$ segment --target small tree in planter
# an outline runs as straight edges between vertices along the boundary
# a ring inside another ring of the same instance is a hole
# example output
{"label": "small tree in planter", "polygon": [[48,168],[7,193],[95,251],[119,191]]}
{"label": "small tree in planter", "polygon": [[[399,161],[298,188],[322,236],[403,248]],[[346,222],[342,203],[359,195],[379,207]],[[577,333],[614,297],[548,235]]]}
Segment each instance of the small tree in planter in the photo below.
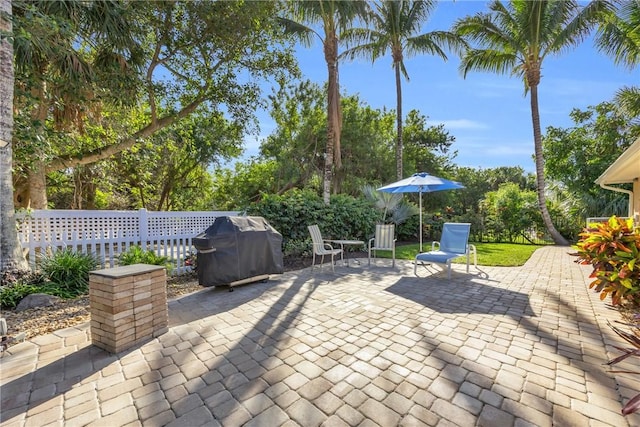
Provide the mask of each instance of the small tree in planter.
{"label": "small tree in planter", "polygon": [[630,302],[640,307],[640,235],[634,231],[632,219],[624,220],[614,216],[604,223],[593,223],[583,232],[579,234],[581,238],[575,247],[577,251],[578,262],[582,264],[592,264],[593,270],[590,277],[595,279],[589,286],[599,293],[602,301],[610,294],[614,306]]}
{"label": "small tree in planter", "polygon": [[[600,293],[600,299],[604,300],[610,293],[613,307],[630,306],[632,312],[640,309],[640,234],[633,228],[633,219],[623,220],[613,216],[605,223],[593,223],[583,232],[579,234],[581,238],[575,247],[577,251],[578,262],[582,264],[592,264],[593,270],[590,277],[595,279],[589,286]],[[623,354],[609,361],[608,365],[613,365],[632,356],[640,356],[640,335],[637,322],[638,315],[634,315],[630,325],[632,329],[630,334],[610,324],[611,329],[633,347],[628,348],[613,346]],[[622,414],[627,415],[640,410],[640,393],[627,402],[622,409]],[[614,371],[612,372],[637,373],[632,371]]]}

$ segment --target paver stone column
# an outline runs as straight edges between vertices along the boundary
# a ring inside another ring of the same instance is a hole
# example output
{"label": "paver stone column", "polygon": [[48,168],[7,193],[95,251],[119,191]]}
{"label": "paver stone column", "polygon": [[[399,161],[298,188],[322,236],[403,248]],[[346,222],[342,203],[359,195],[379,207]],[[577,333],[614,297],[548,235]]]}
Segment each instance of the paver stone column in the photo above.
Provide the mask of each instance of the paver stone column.
{"label": "paver stone column", "polygon": [[92,271],[89,277],[89,286],[92,344],[112,353],[117,353],[161,335],[168,330],[168,312],[166,288],[166,269],[161,266],[142,264],[136,264],[128,266]]}

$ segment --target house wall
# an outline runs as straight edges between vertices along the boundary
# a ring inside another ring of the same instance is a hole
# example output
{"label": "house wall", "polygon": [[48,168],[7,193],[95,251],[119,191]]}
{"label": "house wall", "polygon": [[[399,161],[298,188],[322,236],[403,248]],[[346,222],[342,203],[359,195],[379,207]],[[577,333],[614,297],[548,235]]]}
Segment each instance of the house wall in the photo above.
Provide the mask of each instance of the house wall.
{"label": "house wall", "polygon": [[633,217],[636,225],[640,225],[640,178],[635,178],[633,184]]}

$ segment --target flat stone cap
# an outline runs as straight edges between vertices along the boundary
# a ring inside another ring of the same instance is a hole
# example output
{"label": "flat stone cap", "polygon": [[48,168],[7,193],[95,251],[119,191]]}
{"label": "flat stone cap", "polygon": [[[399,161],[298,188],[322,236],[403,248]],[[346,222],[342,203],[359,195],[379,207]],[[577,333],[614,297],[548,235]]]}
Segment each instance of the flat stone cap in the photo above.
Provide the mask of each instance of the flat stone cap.
{"label": "flat stone cap", "polygon": [[131,265],[123,266],[91,271],[88,273],[91,275],[97,275],[116,279],[122,277],[137,275],[148,273],[159,270],[165,269],[165,267],[163,266],[144,264],[133,264]]}

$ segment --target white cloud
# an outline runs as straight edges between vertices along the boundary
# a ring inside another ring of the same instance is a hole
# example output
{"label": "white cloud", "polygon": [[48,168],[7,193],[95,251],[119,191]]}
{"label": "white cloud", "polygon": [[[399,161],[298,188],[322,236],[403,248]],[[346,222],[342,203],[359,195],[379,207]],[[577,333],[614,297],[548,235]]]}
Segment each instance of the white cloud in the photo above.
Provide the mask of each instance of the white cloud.
{"label": "white cloud", "polygon": [[481,122],[467,119],[453,119],[451,120],[428,120],[427,124],[431,126],[435,125],[444,124],[445,129],[452,130],[459,130],[466,129],[471,130],[488,129],[491,127],[486,124]]}

